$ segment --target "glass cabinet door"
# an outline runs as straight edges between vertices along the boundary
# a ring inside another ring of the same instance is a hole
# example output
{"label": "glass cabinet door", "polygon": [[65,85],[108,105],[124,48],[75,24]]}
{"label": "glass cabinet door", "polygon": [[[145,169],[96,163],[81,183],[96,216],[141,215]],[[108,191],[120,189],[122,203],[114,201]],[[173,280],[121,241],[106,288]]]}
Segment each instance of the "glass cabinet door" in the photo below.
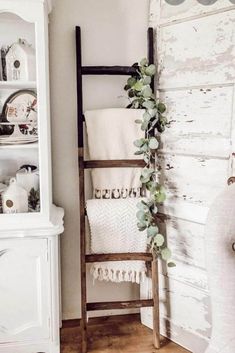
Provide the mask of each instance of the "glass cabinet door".
{"label": "glass cabinet door", "polygon": [[41,207],[40,200],[40,177],[39,154],[39,118],[38,111],[36,66],[35,24],[27,22],[15,14],[9,13],[0,13],[0,213],[10,214],[15,213],[25,213],[40,212]]}

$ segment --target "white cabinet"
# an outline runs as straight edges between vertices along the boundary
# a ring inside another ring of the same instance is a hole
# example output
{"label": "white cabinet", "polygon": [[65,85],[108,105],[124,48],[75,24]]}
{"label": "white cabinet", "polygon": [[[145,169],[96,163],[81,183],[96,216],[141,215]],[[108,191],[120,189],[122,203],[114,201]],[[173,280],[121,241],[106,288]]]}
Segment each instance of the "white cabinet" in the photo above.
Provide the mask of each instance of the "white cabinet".
{"label": "white cabinet", "polygon": [[31,340],[48,339],[50,335],[50,323],[49,308],[50,304],[49,281],[49,272],[48,239],[8,239],[0,241],[0,314],[0,343],[15,341],[21,342],[30,338]]}
{"label": "white cabinet", "polygon": [[[19,41],[24,40],[31,45],[35,53],[35,64],[36,80],[27,81],[23,80],[18,71],[21,64],[18,56],[9,64],[12,69],[17,71],[8,79],[2,66],[0,73],[0,186],[5,188],[8,184],[10,178],[14,177],[21,166],[30,165],[38,168],[40,190],[32,190],[38,193],[33,199],[34,205],[36,196],[40,199],[35,208],[28,206],[26,197],[26,209],[30,212],[3,214],[0,205],[0,353],[60,353],[59,328],[60,324],[59,287],[59,262],[58,258],[59,236],[63,231],[63,210],[52,204],[50,114],[48,55],[48,14],[52,6],[53,0],[0,0],[0,48],[7,48]],[[36,97],[37,109],[37,123],[31,140],[29,135],[31,121],[22,112],[36,109],[34,99],[25,103],[17,102],[7,105],[12,94],[16,95],[23,90],[31,90],[31,97]],[[13,121],[19,128],[18,133],[28,136],[17,140],[11,131],[3,132],[6,126],[12,128]],[[10,120],[4,107],[10,108],[14,119]],[[32,194],[29,198],[29,205],[32,205]],[[15,123],[16,118],[23,119]],[[12,207],[12,198],[8,204]],[[25,142],[28,138],[31,143]],[[27,110],[22,109],[27,105]]]}
{"label": "white cabinet", "polygon": [[[27,233],[21,233],[23,231],[6,233],[0,232],[0,353],[35,353],[39,352],[52,353],[60,353],[60,338],[59,334],[60,320],[60,308],[59,271],[58,248],[58,235],[63,229],[63,225],[58,223],[58,226],[50,229],[31,231],[31,236]],[[19,237],[20,234],[24,236]]]}

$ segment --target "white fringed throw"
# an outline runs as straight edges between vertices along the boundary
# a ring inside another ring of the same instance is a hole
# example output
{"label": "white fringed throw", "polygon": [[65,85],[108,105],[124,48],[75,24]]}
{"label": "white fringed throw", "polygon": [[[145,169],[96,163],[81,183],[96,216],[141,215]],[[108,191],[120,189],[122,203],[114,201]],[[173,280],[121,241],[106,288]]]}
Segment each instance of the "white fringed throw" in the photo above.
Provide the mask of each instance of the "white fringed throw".
{"label": "white fringed throw", "polygon": [[[115,109],[108,109],[89,111],[85,112],[86,127],[87,125],[89,154],[91,160],[108,160],[131,159],[142,159],[142,156],[135,156],[136,147],[133,145],[133,141],[144,136],[144,134],[140,127],[140,124],[136,124],[134,120],[142,118],[144,110],[119,108]],[[92,169],[92,175],[93,189],[95,198],[124,198],[128,196],[135,197],[140,197],[140,192],[141,184],[139,180],[141,168],[106,168],[104,169]]]}
{"label": "white fringed throw", "polygon": [[[87,213],[90,227],[91,237],[91,252],[100,254],[105,253],[120,253],[145,252],[146,250],[147,238],[146,232],[140,232],[137,227],[136,214],[137,210],[136,205],[139,200],[128,198],[129,199],[92,200],[87,200]],[[145,262],[141,261],[117,261],[113,262],[108,262],[96,263],[92,265],[91,272],[95,280],[96,279],[117,282],[134,282],[139,283],[145,278],[146,270]]]}

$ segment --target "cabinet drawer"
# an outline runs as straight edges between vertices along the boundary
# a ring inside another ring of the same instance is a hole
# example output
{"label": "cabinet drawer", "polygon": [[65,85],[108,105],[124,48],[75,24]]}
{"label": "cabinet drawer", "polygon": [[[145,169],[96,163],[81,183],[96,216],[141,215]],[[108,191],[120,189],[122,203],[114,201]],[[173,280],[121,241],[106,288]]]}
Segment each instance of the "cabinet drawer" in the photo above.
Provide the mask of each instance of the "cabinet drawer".
{"label": "cabinet drawer", "polygon": [[50,307],[49,304],[49,274],[48,251],[48,244],[47,239],[11,239],[9,240],[0,240],[0,343],[14,342],[15,341],[36,340],[49,338]]}

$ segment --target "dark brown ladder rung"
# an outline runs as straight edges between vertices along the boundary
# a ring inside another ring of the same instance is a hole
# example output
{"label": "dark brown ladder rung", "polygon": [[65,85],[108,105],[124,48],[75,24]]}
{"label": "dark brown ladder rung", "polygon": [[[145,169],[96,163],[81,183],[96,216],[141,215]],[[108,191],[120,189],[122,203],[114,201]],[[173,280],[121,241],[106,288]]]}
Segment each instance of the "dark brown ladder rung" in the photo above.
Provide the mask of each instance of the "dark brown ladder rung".
{"label": "dark brown ladder rung", "polygon": [[143,261],[147,261],[149,262],[153,260],[153,257],[151,253],[113,253],[109,254],[92,254],[86,255],[85,260],[86,258],[86,263],[102,262],[109,261],[129,261],[133,260],[138,261],[138,260]]}
{"label": "dark brown ladder rung", "polygon": [[130,167],[134,168],[143,167],[147,164],[142,160],[136,159],[130,160],[132,159],[128,160],[96,160],[84,161],[84,169],[101,168],[123,168]]}
{"label": "dark brown ladder rung", "polygon": [[154,304],[152,299],[148,299],[146,300],[141,300],[123,301],[105,302],[101,302],[87,303],[87,305],[86,306],[88,311],[99,310],[121,309],[135,308],[150,307],[154,306],[152,305]]}
{"label": "dark brown ladder rung", "polygon": [[82,71],[82,75],[126,75],[131,76],[136,74],[137,68],[136,68],[132,66],[82,66],[81,71]]}

